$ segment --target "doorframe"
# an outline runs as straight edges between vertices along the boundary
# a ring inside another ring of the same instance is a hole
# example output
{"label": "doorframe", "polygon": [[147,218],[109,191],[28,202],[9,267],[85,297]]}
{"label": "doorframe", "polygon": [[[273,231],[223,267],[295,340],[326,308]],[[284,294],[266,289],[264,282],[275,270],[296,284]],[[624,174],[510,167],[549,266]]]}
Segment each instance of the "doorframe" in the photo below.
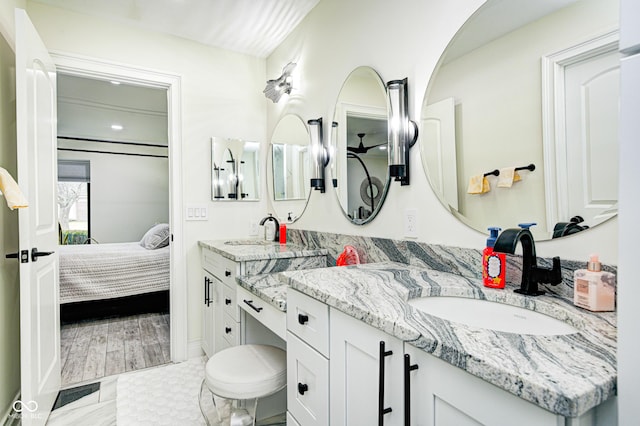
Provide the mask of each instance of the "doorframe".
{"label": "doorframe", "polygon": [[171,359],[174,363],[188,360],[187,309],[187,280],[184,248],[182,184],[182,106],[181,75],[173,74],[126,64],[118,63],[96,58],[52,50],[50,54],[56,64],[57,72],[82,77],[105,79],[111,79],[138,85],[166,89],[168,98],[167,110],[169,157],[169,200],[170,208],[169,215],[170,227],[172,235],[170,265],[170,337]]}

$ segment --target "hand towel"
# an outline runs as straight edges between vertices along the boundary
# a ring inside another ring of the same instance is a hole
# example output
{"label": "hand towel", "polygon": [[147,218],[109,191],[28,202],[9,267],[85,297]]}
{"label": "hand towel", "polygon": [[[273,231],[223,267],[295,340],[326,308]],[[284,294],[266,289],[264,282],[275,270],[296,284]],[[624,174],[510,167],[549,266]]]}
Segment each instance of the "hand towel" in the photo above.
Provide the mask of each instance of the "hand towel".
{"label": "hand towel", "polygon": [[1,167],[0,168],[0,190],[4,195],[8,206],[11,210],[28,207],[28,202],[16,182],[7,170]]}
{"label": "hand towel", "polygon": [[485,176],[481,174],[482,175],[475,175],[470,178],[467,192],[470,194],[482,194],[490,191],[490,186],[488,180]]}
{"label": "hand towel", "polygon": [[515,171],[515,167],[509,167],[500,169],[500,174],[498,180],[497,187],[503,187],[510,188],[514,182],[517,182],[521,180],[521,178],[517,171]]}

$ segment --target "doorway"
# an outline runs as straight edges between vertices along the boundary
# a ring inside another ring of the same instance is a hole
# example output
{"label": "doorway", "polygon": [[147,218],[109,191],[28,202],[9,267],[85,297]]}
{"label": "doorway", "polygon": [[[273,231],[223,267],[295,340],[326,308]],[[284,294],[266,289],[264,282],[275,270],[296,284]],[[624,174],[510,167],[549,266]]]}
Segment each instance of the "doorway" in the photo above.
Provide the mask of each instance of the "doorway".
{"label": "doorway", "polygon": [[[182,240],[182,231],[181,166],[180,148],[181,140],[180,91],[180,77],[173,75],[135,68],[125,65],[104,62],[104,61],[61,53],[51,53],[62,78],[69,77],[95,79],[113,85],[112,81],[132,86],[161,91],[166,100],[166,144],[164,148],[149,146],[115,145],[118,152],[142,149],[149,155],[149,150],[164,150],[166,154],[168,189],[168,221],[170,232],[170,255],[169,290],[164,301],[167,305],[169,314],[165,313],[155,316],[144,312],[131,315],[140,315],[136,321],[139,334],[158,335],[157,330],[168,332],[169,347],[158,342],[161,351],[148,353],[146,357],[150,364],[157,363],[160,359],[173,362],[179,362],[187,359],[186,316],[186,275],[184,261],[184,250]],[[97,330],[128,329],[124,319],[120,325],[110,324],[106,319],[94,326],[93,333]],[[91,224],[91,233],[88,237],[89,242],[100,241],[99,225],[95,219]],[[79,142],[70,138],[64,142],[66,148],[78,152],[86,147],[78,147]],[[139,306],[138,299],[129,299],[124,307]],[[140,365],[145,356],[143,353],[141,359],[138,355],[138,361],[130,364]],[[164,302],[156,300],[143,302],[153,305]],[[138,158],[155,158],[156,152],[151,152],[151,156]],[[107,155],[132,157],[132,155],[112,154]],[[100,151],[115,151],[112,149],[100,149]],[[153,294],[161,299],[163,295]],[[113,173],[119,172],[114,168]],[[95,144],[104,142],[91,142]]]}

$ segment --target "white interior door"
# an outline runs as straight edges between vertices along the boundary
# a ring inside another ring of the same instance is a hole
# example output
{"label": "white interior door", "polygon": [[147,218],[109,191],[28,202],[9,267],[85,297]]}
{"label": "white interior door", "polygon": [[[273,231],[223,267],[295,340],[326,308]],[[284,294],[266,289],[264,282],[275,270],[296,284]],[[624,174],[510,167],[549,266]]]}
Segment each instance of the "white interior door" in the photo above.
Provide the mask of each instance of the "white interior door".
{"label": "white interior door", "polygon": [[566,132],[567,166],[567,193],[568,199],[567,210],[561,219],[567,220],[572,216],[581,215],[589,226],[599,222],[598,215],[616,205],[618,196],[618,145],[619,61],[619,52],[612,51],[569,66],[565,70]]}
{"label": "white interior door", "polygon": [[422,118],[423,140],[427,142],[423,147],[423,153],[428,166],[428,176],[432,186],[438,190],[440,198],[454,209],[458,210],[457,158],[456,149],[455,120],[455,99],[451,97],[427,106]]}
{"label": "white interior door", "polygon": [[16,108],[18,181],[29,202],[29,207],[19,211],[19,244],[21,252],[20,277],[21,363],[21,378],[22,426],[44,424],[52,407],[60,387],[60,333],[58,299],[58,256],[55,251],[57,247],[56,172],[56,70],[53,62],[24,10],[16,8]]}

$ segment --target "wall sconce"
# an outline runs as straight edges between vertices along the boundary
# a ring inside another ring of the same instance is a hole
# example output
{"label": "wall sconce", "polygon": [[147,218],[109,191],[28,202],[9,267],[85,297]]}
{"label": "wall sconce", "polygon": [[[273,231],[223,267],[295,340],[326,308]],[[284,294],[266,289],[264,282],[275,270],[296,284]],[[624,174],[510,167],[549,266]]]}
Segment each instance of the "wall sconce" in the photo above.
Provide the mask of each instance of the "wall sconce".
{"label": "wall sconce", "polygon": [[417,124],[413,121],[409,120],[408,113],[407,78],[400,80],[395,80],[387,82],[388,103],[388,160],[390,176],[395,178],[396,181],[400,181],[402,186],[409,185],[409,158],[410,148],[415,144],[418,134],[418,129]]}
{"label": "wall sconce", "polygon": [[276,79],[267,81],[267,84],[263,92],[267,98],[272,100],[275,104],[278,102],[283,94],[290,94],[292,89],[292,75],[291,75],[297,64],[290,61],[283,69],[282,75]]}
{"label": "wall sconce", "polygon": [[310,128],[311,150],[311,187],[324,193],[325,192],[324,171],[329,161],[329,156],[323,142],[323,123],[322,118],[308,120],[309,130]]}

